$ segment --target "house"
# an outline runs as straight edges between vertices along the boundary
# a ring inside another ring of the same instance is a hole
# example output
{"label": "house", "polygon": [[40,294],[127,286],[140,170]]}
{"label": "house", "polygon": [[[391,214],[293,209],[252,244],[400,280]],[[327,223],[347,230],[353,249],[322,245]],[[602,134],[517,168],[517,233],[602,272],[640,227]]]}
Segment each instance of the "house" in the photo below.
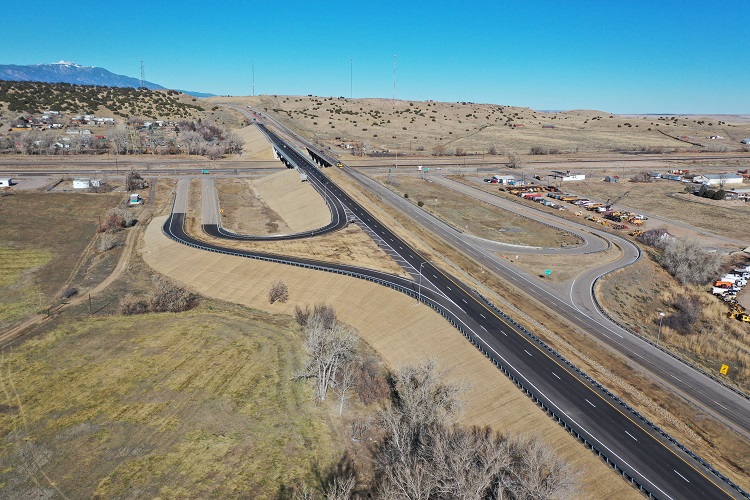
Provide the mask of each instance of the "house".
{"label": "house", "polygon": [[746,202],[750,202],[750,188],[745,188],[741,189],[733,189],[725,191],[725,200],[737,200]]}
{"label": "house", "polygon": [[746,138],[742,140],[739,142],[742,144],[750,145],[750,138]]}
{"label": "house", "polygon": [[76,189],[87,189],[89,188],[91,184],[91,180],[88,178],[74,178],[73,181],[73,188]]}
{"label": "house", "polygon": [[12,179],[10,178],[0,178],[0,187],[9,187],[13,185]]}
{"label": "house", "polygon": [[697,175],[693,178],[693,182],[703,184],[709,186],[717,186],[721,187],[731,185],[742,184],[743,180],[742,176],[738,174],[721,173],[719,174],[709,174]]}
{"label": "house", "polygon": [[138,193],[133,193],[129,195],[129,205],[136,205],[141,204],[143,200],[142,199]]}
{"label": "house", "polygon": [[618,183],[620,179],[619,180],[619,176],[605,176],[604,181],[607,182],[614,183]]}

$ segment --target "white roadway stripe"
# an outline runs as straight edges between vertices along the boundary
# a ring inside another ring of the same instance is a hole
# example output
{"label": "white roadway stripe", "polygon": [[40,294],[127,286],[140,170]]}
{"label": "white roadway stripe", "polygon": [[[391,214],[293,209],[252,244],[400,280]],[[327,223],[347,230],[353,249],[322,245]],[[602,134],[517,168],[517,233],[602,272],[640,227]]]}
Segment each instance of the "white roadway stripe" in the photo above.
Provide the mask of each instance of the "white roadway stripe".
{"label": "white roadway stripe", "polygon": [[551,372],[553,375],[554,376],[559,380],[561,380],[561,379],[556,373],[552,372]]}
{"label": "white roadway stripe", "polygon": [[528,350],[524,349],[524,350],[528,355],[533,357],[532,355]]}
{"label": "white roadway stripe", "polygon": [[485,314],[480,313],[480,316],[485,319],[487,318],[483,315]]}
{"label": "white roadway stripe", "polygon": [[639,440],[627,431],[624,431],[626,434],[636,441],[637,441]]}
{"label": "white roadway stripe", "polygon": [[587,399],[584,400],[593,407],[595,408],[596,407],[592,402]]}
{"label": "white roadway stripe", "polygon": [[479,326],[486,331],[488,330],[482,325]]}
{"label": "white roadway stripe", "polygon": [[721,407],[725,409],[729,409],[727,407],[718,402],[714,400],[712,400],[714,403]]}
{"label": "white roadway stripe", "polygon": [[673,469],[674,472],[678,475],[684,480],[689,483],[690,481],[684,476],[677,471],[678,470]]}

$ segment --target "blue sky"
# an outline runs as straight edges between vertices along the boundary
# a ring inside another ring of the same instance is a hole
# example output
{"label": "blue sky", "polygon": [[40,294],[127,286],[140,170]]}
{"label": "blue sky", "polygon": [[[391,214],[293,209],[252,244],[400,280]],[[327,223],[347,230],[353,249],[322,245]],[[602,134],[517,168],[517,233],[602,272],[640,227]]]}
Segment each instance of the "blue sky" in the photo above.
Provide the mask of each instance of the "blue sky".
{"label": "blue sky", "polygon": [[254,65],[256,94],[350,96],[359,97],[393,97],[395,54],[397,99],[483,102],[546,109],[597,109],[617,113],[750,113],[750,0],[670,0],[468,1],[274,2],[238,1],[116,0],[78,4],[29,0],[4,9],[0,25],[4,40],[0,64],[34,64],[67,60],[139,78],[141,59],[145,64],[147,80],[169,87],[231,95],[252,95]]}

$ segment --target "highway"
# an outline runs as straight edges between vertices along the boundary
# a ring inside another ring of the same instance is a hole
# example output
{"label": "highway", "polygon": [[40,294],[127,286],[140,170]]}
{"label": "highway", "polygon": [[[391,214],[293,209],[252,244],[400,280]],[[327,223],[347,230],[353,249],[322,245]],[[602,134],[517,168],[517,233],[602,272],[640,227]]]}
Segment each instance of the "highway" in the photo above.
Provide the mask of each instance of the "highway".
{"label": "highway", "polygon": [[585,445],[604,457],[636,485],[658,498],[741,498],[743,494],[715,475],[626,405],[487,303],[473,291],[426,260],[344,193],[307,159],[259,124],[278,149],[282,150],[289,160],[313,177],[327,184],[328,195],[338,200],[346,211],[385,241],[418,276],[417,281],[358,267],[225,248],[218,244],[205,242],[186,233],[184,226],[184,212],[177,211],[185,202],[176,200],[175,209],[164,226],[165,233],[177,241],[207,250],[316,268],[323,271],[344,273],[378,282],[418,298],[442,314],[543,408],[581,440]]}
{"label": "highway", "polygon": [[[433,177],[432,181],[483,201],[577,234],[587,241],[611,241],[624,252],[619,260],[595,268],[583,270],[565,293],[518,269],[493,253],[500,250],[509,251],[478,243],[476,238],[472,238],[448,225],[372,179],[354,170],[348,171],[368,189],[430,231],[439,235],[448,243],[509,283],[540,299],[549,310],[571,321],[589,335],[618,352],[635,367],[739,433],[750,439],[750,400],[708,377],[615,323],[603,314],[597,305],[593,292],[594,283],[603,275],[630,264],[640,257],[640,250],[631,242],[621,237],[569,221],[562,221],[540,210],[536,210],[502,199],[480,190],[445,178]],[[555,254],[571,254],[602,249],[593,244],[580,247],[554,250]],[[511,251],[520,254],[541,252],[535,247],[514,247]],[[554,253],[547,248],[542,253]]]}

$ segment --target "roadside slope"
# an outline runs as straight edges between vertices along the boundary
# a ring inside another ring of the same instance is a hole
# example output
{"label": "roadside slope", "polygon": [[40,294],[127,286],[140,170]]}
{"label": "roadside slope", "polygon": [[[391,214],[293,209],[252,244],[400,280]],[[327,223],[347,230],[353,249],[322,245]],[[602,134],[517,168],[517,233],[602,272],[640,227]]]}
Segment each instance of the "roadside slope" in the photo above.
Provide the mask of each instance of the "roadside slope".
{"label": "roadside slope", "polygon": [[[396,292],[371,283],[337,275],[196,250],[169,240],[160,230],[165,217],[153,219],[146,231],[141,253],[145,261],[156,270],[188,285],[205,295],[278,314],[293,314],[295,305],[313,304],[323,302],[333,305],[342,320],[358,329],[362,338],[375,349],[389,366],[395,367],[432,357],[450,372],[450,377],[470,386],[465,395],[466,405],[463,421],[467,424],[487,425],[504,432],[540,434],[556,451],[580,471],[581,496],[588,498],[637,498],[638,494],[543,413],[477,351],[466,342],[443,318],[425,306],[415,306],[414,300]],[[268,304],[267,294],[270,284],[281,279],[288,285],[290,300],[285,304]]]}

